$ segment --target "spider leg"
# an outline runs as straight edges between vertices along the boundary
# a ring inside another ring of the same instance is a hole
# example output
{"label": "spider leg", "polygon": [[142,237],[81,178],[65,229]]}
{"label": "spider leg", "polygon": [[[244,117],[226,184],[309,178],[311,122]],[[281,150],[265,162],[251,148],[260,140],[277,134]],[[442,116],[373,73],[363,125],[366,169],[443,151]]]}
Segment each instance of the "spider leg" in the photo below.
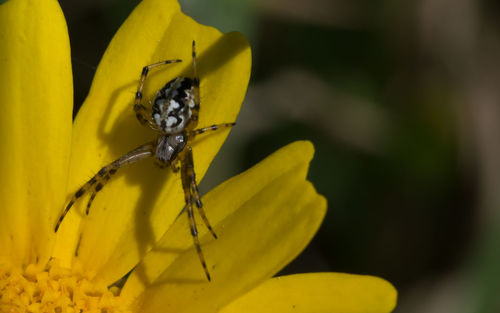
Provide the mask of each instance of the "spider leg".
{"label": "spider leg", "polygon": [[90,208],[92,204],[92,203],[95,198],[97,194],[97,192],[94,188],[94,190],[92,190],[92,193],[87,204],[86,210],[85,213],[87,215],[89,214]]}
{"label": "spider leg", "polygon": [[[115,174],[118,169],[121,165],[118,167],[112,167],[112,166],[114,162],[108,165],[109,169],[108,168],[107,173],[103,174],[102,179],[101,177],[98,185],[92,186],[92,193],[87,204],[86,210],[85,212],[88,216],[92,203],[96,196],[98,191],[106,184],[111,177],[111,176]],[[102,170],[106,168],[105,166],[104,168],[100,170]],[[98,189],[99,185],[101,187]]]}
{"label": "spider leg", "polygon": [[61,223],[70,209],[77,200],[88,192],[92,191],[89,201],[87,205],[86,214],[88,214],[91,205],[96,195],[103,187],[111,177],[111,176],[115,174],[118,169],[125,165],[133,163],[148,157],[152,156],[154,152],[153,143],[147,143],[133,150],[126,154],[100,169],[99,172],[83,185],[72,197],[59,218],[55,227],[55,233],[59,228]]}
{"label": "spider leg", "polygon": [[193,73],[194,77],[193,78],[193,83],[194,103],[194,107],[192,110],[192,115],[191,119],[195,121],[197,121],[200,107],[200,90],[199,92],[200,81],[196,64],[196,55],[195,46],[195,42],[193,39],[192,46],[192,55]]}
{"label": "spider leg", "polygon": [[193,130],[192,130],[188,133],[188,137],[191,139],[195,137],[208,131],[215,131],[220,129],[227,128],[234,126],[236,123],[232,122],[234,123],[227,123],[217,124],[206,127],[201,128]]}
{"label": "spider leg", "polygon": [[195,178],[193,177],[191,185],[192,190],[195,202],[198,209],[199,213],[203,220],[206,226],[211,233],[214,238],[217,239],[217,236],[210,224],[204,210],[203,205],[201,201],[197,184]]}
{"label": "spider leg", "polygon": [[192,150],[190,146],[187,146],[184,158],[181,162],[181,175],[182,185],[184,192],[186,205],[185,210],[186,210],[190,226],[191,234],[193,238],[194,245],[198,255],[200,261],[207,277],[208,281],[211,281],[211,279],[200,244],[199,238],[193,211],[193,203],[194,198],[192,192],[192,181],[195,177],[193,163]]}
{"label": "spider leg", "polygon": [[142,93],[143,87],[150,69],[158,66],[175,63],[182,62],[178,58],[173,60],[168,60],[160,62],[145,66],[142,71],[141,76],[138,87],[136,92],[134,104],[134,110],[137,118],[142,125],[149,124],[150,127],[157,129],[151,118],[151,114],[147,109],[141,102],[143,96]]}
{"label": "spider leg", "polygon": [[193,211],[192,200],[187,206],[187,213],[190,226],[191,233],[193,238],[194,246],[198,255],[200,261],[205,272],[208,281],[211,281],[211,279],[202,250],[201,249],[200,241],[199,241],[197,228],[195,222]]}

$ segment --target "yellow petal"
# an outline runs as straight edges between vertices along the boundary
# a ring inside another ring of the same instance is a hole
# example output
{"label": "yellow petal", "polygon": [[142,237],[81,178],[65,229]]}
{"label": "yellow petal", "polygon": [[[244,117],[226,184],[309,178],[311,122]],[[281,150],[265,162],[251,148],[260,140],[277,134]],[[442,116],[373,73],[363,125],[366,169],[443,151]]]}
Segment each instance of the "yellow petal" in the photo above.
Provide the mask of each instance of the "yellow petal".
{"label": "yellow petal", "polygon": [[2,95],[0,121],[0,171],[2,175],[0,182],[0,260],[5,257],[18,265],[39,261],[43,263],[50,257],[54,236],[53,230],[55,218],[64,202],[67,178],[71,135],[72,97],[72,79],[69,42],[65,20],[57,1],[53,0],[47,1],[11,0],[0,5],[0,94]]}
{"label": "yellow petal", "polygon": [[207,282],[192,243],[186,216],[182,216],[165,235],[159,244],[133,272],[123,290],[124,297],[137,298],[146,287],[145,294],[139,301],[145,303],[140,312],[154,312],[166,307],[175,312],[211,312],[215,310],[274,274],[294,258],[308,243],[317,229],[325,213],[326,202],[305,179],[309,163],[313,153],[312,145],[307,142],[297,142],[280,150],[248,171],[224,183],[206,195],[203,200],[209,219],[220,239],[214,240],[201,223],[199,229],[202,246],[212,278],[212,282]]}
{"label": "yellow petal", "polygon": [[397,293],[394,287],[386,281],[377,277],[336,273],[316,273],[295,275],[273,278],[260,285],[246,294],[240,297],[218,312],[223,313],[267,312],[278,313],[313,313],[317,312],[346,313],[387,313],[392,311],[396,305]]}
{"label": "yellow petal", "polygon": [[[110,44],[97,70],[90,93],[77,117],[74,127],[73,147],[70,176],[69,191],[73,193],[103,166],[138,146],[155,139],[158,134],[139,124],[133,111],[133,100],[143,66],[166,59],[183,59],[182,63],[164,66],[150,71],[145,87],[144,98],[150,100],[167,81],[179,76],[192,76],[191,55],[191,43],[195,39],[198,56],[197,62],[201,83],[201,99],[199,127],[235,120],[246,91],[250,72],[250,49],[244,37],[238,33],[222,34],[213,28],[198,24],[181,12],[177,2],[172,0],[150,0],[141,2],[122,26]],[[153,165],[153,160],[146,160],[121,169],[96,197],[89,216],[84,218],[84,224],[78,229],[88,197],[82,197],[61,227],[61,243],[56,255],[68,262],[75,252],[68,247],[74,247],[81,237],[78,257],[84,266],[110,282],[121,277],[132,268],[162,235],[182,209],[184,202],[179,176],[168,169],[160,169]],[[229,131],[224,130],[198,137],[193,144],[194,161],[198,181],[202,178]],[[145,99],[146,107],[151,104]]]}

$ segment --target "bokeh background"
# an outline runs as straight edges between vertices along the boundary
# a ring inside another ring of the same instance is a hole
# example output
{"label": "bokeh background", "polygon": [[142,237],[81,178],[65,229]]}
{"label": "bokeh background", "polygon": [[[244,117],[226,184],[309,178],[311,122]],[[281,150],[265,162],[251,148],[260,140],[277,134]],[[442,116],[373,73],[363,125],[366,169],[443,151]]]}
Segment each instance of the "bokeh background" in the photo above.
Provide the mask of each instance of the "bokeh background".
{"label": "bokeh background", "polygon": [[[305,252],[281,273],[332,271],[376,275],[391,281],[399,291],[399,303],[395,312],[500,312],[500,144],[500,2],[493,0],[425,0],[419,1],[367,0],[180,0],[183,11],[202,23],[214,26],[225,32],[237,30],[245,34],[253,48],[253,71],[248,93],[235,127],[201,185],[204,191],[248,168],[287,143],[300,139],[312,140],[316,148],[316,155],[311,165],[309,178],[320,192],[328,198],[329,210],[321,229]],[[60,0],[70,32],[75,86],[75,113],[85,98],[98,62],[114,33],[139,1],[135,0]]]}

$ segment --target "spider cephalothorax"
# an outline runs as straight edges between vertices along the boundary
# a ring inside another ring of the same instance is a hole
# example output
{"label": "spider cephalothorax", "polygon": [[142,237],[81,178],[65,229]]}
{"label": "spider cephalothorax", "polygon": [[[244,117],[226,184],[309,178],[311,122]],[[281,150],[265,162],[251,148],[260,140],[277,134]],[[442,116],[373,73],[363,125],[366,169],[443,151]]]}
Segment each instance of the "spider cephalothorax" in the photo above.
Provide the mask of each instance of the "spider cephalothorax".
{"label": "spider cephalothorax", "polygon": [[[179,153],[185,149],[187,139],[185,133],[181,133],[179,134],[175,134],[162,136],[158,137],[155,148],[155,155],[157,163],[161,168],[172,163],[176,160]],[[177,171],[178,169],[174,167],[174,171]]]}
{"label": "spider cephalothorax", "polygon": [[158,132],[157,139],[142,145],[103,167],[73,195],[57,222],[55,228],[56,232],[65,216],[77,199],[90,191],[90,196],[87,205],[86,214],[88,214],[92,203],[97,194],[116,171],[123,166],[152,156],[160,167],[171,167],[175,173],[180,170],[186,205],[184,209],[187,213],[195,247],[208,280],[211,279],[200,246],[197,229],[193,213],[193,207],[196,206],[205,224],[214,237],[218,238],[209,223],[204,211],[197,185],[194,169],[192,148],[189,142],[196,136],[205,132],[233,126],[235,123],[224,123],[196,129],[200,104],[199,88],[200,82],[197,71],[196,62],[195,44],[193,40],[192,47],[193,78],[183,77],[174,78],[159,90],[153,102],[151,109],[147,109],[142,103],[142,92],[149,70],[155,67],[182,61],[177,59],[164,61],[145,66],[142,72],[135,98],[134,107],[135,114],[140,123],[149,127]]}

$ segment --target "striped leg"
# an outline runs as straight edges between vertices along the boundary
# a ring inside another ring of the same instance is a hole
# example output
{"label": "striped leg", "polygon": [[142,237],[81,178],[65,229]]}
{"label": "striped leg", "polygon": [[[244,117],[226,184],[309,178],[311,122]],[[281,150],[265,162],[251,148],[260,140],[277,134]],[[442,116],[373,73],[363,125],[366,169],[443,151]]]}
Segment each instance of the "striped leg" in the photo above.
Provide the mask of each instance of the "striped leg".
{"label": "striped leg", "polygon": [[90,191],[92,192],[86,208],[86,214],[88,214],[91,205],[96,195],[116,172],[121,167],[128,164],[134,163],[145,158],[153,156],[154,151],[153,147],[153,143],[147,143],[133,150],[104,167],[86,183],[75,193],[59,218],[55,227],[55,231],[56,233],[64,218],[77,199],[81,197]]}
{"label": "striped leg", "polygon": [[194,171],[193,173],[193,177],[191,185],[192,190],[194,199],[200,215],[202,218],[206,226],[211,233],[214,238],[217,239],[217,236],[210,224],[207,217],[206,216],[204,208],[200,198],[198,187],[194,176]]}
{"label": "striped leg", "polygon": [[184,159],[181,162],[181,175],[182,185],[184,192],[186,205],[185,209],[187,212],[191,233],[193,238],[194,246],[197,252],[198,256],[206,275],[209,282],[211,279],[199,241],[197,228],[194,216],[193,207],[194,197],[192,193],[192,181],[195,180],[195,176],[193,163],[192,150],[190,146],[187,145]]}
{"label": "striped leg", "polygon": [[178,59],[173,60],[168,60],[160,62],[145,66],[142,71],[141,77],[139,83],[135,97],[134,106],[134,110],[137,118],[142,125],[148,124],[155,129],[152,119],[151,121],[151,115],[146,108],[141,102],[143,96],[142,92],[145,81],[147,76],[150,69],[158,66],[175,63],[182,62]]}
{"label": "striped leg", "polygon": [[196,64],[196,55],[195,46],[195,42],[193,39],[192,46],[192,54],[193,76],[193,82],[194,102],[195,106],[192,110],[192,119],[196,121],[198,120],[198,116],[200,105],[200,90],[199,92],[200,81]]}
{"label": "striped leg", "polygon": [[96,178],[97,181],[93,185],[91,189],[92,193],[87,204],[86,211],[85,210],[86,215],[88,215],[90,210],[91,205],[97,194],[108,181],[116,172],[123,164],[117,164],[118,159],[116,161],[108,165],[100,170],[97,175],[96,175],[92,178]]}
{"label": "striped leg", "polygon": [[236,123],[232,122],[234,123],[227,123],[217,124],[206,127],[201,128],[190,131],[189,131],[188,135],[189,139],[192,139],[198,135],[202,134],[208,131],[215,131],[220,129],[227,128],[234,126]]}

